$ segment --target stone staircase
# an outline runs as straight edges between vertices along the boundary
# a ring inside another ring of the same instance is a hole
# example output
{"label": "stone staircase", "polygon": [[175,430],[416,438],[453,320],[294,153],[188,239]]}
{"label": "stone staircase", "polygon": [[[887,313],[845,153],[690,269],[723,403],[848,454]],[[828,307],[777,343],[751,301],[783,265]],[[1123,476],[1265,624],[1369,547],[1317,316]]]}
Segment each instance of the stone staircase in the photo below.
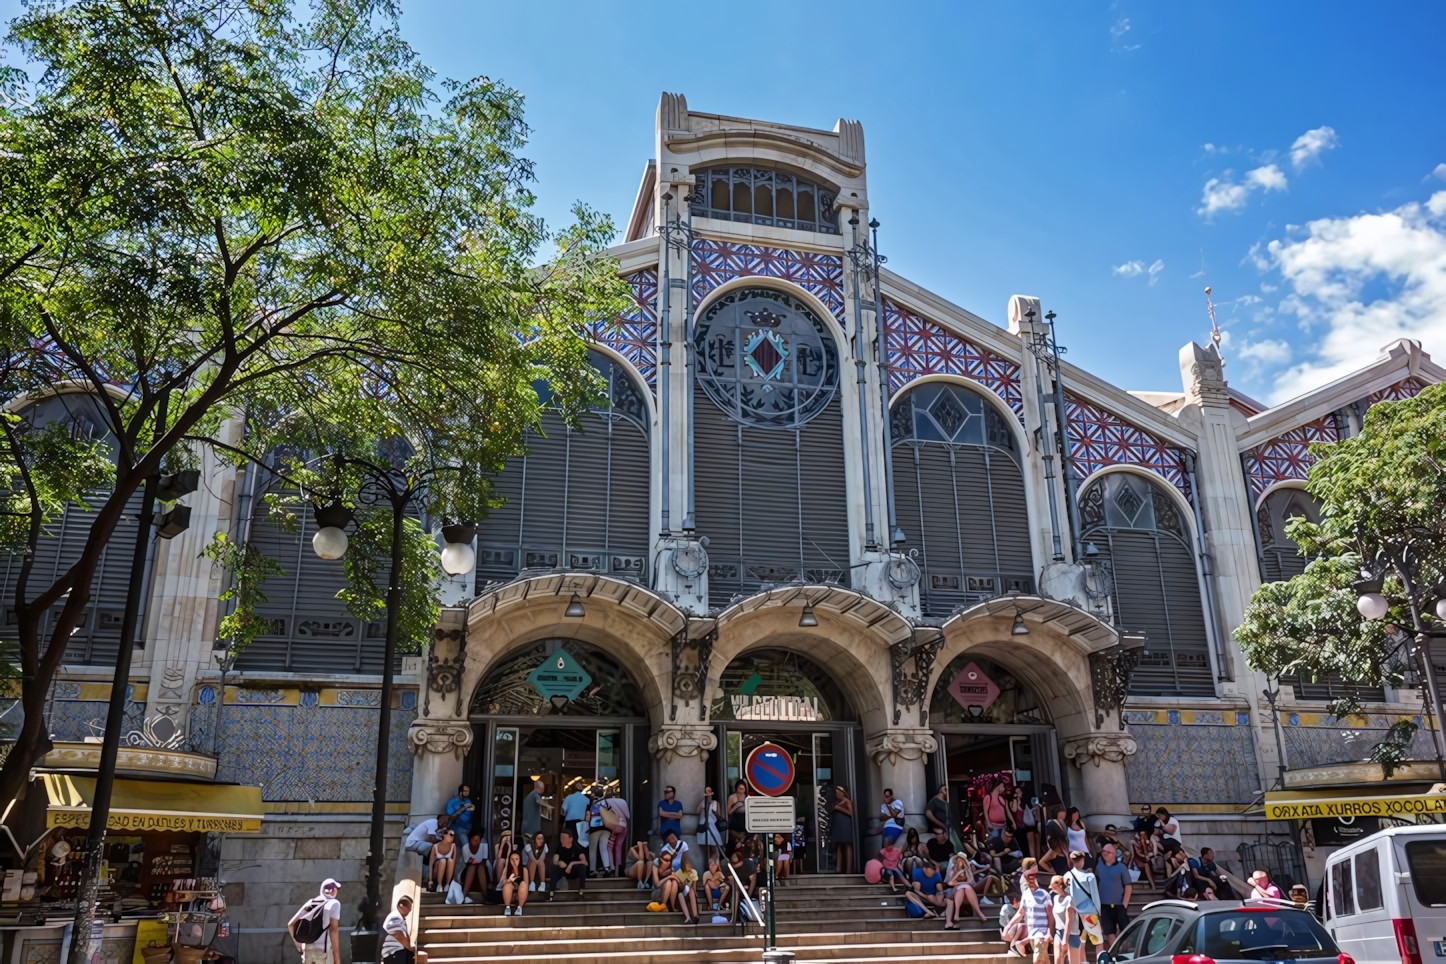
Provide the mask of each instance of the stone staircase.
{"label": "stone staircase", "polygon": [[[500,905],[446,905],[439,894],[422,895],[420,941],[431,961],[449,964],[588,964],[594,962],[625,964],[740,964],[761,962],[765,942],[761,925],[708,924],[684,925],[678,914],[646,912],[649,896],[628,879],[590,879],[584,901],[571,891],[559,892],[550,903],[533,893],[522,917],[505,917]],[[997,929],[998,907],[984,909],[990,921],[965,920],[960,931],[943,931],[941,920],[912,920],[884,885],[869,885],[861,875],[799,875],[780,887],[776,915],[779,947],[794,952],[798,964],[813,962],[911,964],[947,957],[973,964],[1010,964]]]}

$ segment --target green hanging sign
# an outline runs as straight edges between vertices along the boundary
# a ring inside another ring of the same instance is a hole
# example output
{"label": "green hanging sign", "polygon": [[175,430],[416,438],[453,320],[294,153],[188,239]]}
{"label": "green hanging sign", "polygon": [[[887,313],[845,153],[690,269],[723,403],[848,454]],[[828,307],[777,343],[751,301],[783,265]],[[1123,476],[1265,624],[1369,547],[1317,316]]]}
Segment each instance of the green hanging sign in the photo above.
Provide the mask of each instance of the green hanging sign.
{"label": "green hanging sign", "polygon": [[551,700],[558,698],[569,701],[576,699],[593,681],[591,675],[564,649],[559,649],[545,657],[543,661],[526,679],[545,698]]}

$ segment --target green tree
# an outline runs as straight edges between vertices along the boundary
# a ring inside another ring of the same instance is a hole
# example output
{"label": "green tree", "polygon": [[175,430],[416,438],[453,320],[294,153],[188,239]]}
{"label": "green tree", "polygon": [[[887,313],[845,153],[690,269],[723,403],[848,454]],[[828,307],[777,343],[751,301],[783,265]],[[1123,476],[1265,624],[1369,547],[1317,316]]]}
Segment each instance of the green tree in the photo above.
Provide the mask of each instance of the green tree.
{"label": "green tree", "polygon": [[[1310,447],[1317,460],[1309,470],[1306,488],[1321,507],[1321,522],[1293,519],[1286,533],[1311,560],[1303,573],[1283,582],[1264,584],[1256,591],[1235,634],[1250,666],[1273,677],[1298,673],[1317,680],[1331,675],[1371,686],[1402,686],[1412,670],[1424,679],[1431,675],[1428,653],[1436,604],[1446,591],[1446,413],[1446,384],[1429,386],[1413,399],[1375,404],[1366,415],[1361,433],[1354,438]],[[1389,774],[1406,756],[1416,727],[1410,722],[1394,726],[1372,755]],[[1357,609],[1361,580],[1379,578],[1389,608],[1383,620],[1365,619]],[[1358,714],[1361,707],[1354,697],[1339,699],[1331,711],[1341,718]],[[1428,692],[1428,710],[1439,719],[1439,704]]]}
{"label": "green tree", "polygon": [[[583,406],[596,389],[581,331],[626,306],[626,290],[604,253],[610,223],[583,208],[542,264],[549,231],[533,213],[520,94],[487,78],[441,83],[400,37],[397,7],[386,0],[317,0],[306,10],[287,0],[39,0],[11,23],[6,45],[38,69],[34,78],[8,67],[0,78],[0,406],[12,413],[58,389],[88,393],[108,435],[103,446],[76,433],[33,430],[19,413],[3,419],[4,546],[20,557],[14,624],[22,673],[23,728],[0,773],[0,802],[17,795],[35,759],[49,749],[42,708],[68,639],[86,607],[95,566],[132,493],[159,468],[183,464],[205,445],[238,460],[259,460],[281,446],[302,445],[343,425],[351,439],[428,438],[427,458],[472,470],[467,483],[438,488],[434,508],[452,518],[480,517],[490,499],[485,477],[520,450],[522,433],[540,417],[533,380],[547,378],[565,407]],[[66,501],[85,497],[96,511],[81,558],[54,580],[31,570],[34,545]],[[58,612],[41,639],[41,616]]]}

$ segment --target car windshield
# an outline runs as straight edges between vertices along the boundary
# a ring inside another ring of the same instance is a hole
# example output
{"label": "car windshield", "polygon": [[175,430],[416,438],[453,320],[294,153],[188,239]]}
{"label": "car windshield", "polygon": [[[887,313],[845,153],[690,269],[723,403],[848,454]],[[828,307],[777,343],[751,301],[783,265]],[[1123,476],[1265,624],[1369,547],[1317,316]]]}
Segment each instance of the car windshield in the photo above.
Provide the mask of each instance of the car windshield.
{"label": "car windshield", "polygon": [[1204,915],[1198,925],[1196,952],[1217,960],[1277,960],[1299,958],[1335,956],[1338,952],[1333,941],[1320,925],[1307,913],[1297,910],[1279,910],[1273,909],[1246,910]]}

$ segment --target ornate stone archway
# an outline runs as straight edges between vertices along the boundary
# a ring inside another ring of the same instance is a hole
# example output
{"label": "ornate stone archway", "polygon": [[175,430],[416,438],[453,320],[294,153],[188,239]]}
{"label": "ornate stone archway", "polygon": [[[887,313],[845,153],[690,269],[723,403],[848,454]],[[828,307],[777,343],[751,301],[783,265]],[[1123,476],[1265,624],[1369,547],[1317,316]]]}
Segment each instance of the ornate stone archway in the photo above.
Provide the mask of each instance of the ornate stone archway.
{"label": "ornate stone archway", "polygon": [[[461,779],[462,761],[472,744],[472,726],[466,715],[469,699],[489,670],[516,649],[544,638],[577,639],[603,648],[629,672],[641,687],[651,725],[656,734],[665,721],[674,641],[686,627],[687,617],[664,598],[634,583],[592,573],[551,573],[515,580],[478,597],[464,607],[444,610],[429,651],[418,715],[409,732],[410,743],[419,757],[414,770],[411,809],[414,815],[435,813]],[[583,616],[564,615],[574,595],[582,606]]]}
{"label": "ornate stone archway", "polygon": [[[1008,668],[1047,701],[1065,760],[1074,763],[1074,773],[1068,778],[1088,821],[1099,826],[1128,817],[1129,809],[1123,762],[1137,750],[1133,737],[1117,725],[1111,728],[1096,688],[1097,665],[1118,653],[1119,635],[1113,627],[1073,605],[1035,596],[1007,596],[989,600],[954,615],[940,628],[924,694],[932,694],[945,667],[960,653],[978,653]],[[1024,633],[1016,632],[1016,616],[1022,617]]]}

